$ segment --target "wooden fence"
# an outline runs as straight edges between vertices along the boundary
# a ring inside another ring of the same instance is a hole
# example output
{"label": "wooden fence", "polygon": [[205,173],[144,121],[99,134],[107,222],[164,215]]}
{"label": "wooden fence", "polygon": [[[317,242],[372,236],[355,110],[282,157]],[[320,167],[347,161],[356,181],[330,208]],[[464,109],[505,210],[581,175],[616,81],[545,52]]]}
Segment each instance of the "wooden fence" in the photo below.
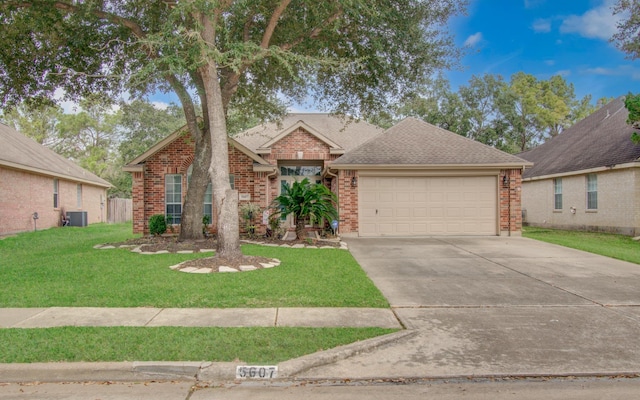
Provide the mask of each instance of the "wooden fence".
{"label": "wooden fence", "polygon": [[112,198],[108,200],[107,219],[108,223],[114,223],[127,222],[132,220],[132,199],[118,198]]}

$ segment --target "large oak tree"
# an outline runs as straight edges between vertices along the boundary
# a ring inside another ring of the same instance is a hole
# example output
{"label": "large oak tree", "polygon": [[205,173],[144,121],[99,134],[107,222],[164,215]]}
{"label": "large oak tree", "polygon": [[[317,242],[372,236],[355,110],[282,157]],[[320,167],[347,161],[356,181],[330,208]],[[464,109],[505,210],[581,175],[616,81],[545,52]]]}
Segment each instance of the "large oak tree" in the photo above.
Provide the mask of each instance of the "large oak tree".
{"label": "large oak tree", "polygon": [[[6,103],[32,96],[52,97],[55,89],[62,88],[69,97],[101,92],[113,96],[125,90],[135,96],[159,90],[174,91],[179,99],[196,146],[193,174],[185,202],[182,233],[199,235],[203,195],[210,178],[217,215],[218,257],[240,256],[236,193],[229,188],[226,114],[230,107],[263,119],[283,112],[281,98],[300,100],[310,95],[318,105],[339,112],[365,116],[394,102],[424,83],[436,70],[447,67],[457,59],[457,51],[444,27],[451,16],[463,10],[466,2],[453,0],[233,0],[104,0],[66,1],[44,0],[20,1],[3,1],[0,7],[0,22],[3,34],[0,40],[0,101]],[[202,109],[202,121],[195,115],[198,103]]]}

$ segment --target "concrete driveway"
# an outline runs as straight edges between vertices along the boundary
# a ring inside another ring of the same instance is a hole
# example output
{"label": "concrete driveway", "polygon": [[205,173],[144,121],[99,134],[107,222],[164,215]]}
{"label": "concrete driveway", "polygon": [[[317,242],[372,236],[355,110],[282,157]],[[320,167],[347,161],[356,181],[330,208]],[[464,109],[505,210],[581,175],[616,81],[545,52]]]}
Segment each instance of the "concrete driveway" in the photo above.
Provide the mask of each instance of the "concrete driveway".
{"label": "concrete driveway", "polygon": [[308,376],[332,378],[423,377],[524,375],[590,375],[640,373],[640,265],[633,264],[520,237],[447,237],[443,238],[405,238],[347,239],[350,251],[388,300],[398,317],[408,329],[416,330],[416,335],[376,350],[308,371]]}

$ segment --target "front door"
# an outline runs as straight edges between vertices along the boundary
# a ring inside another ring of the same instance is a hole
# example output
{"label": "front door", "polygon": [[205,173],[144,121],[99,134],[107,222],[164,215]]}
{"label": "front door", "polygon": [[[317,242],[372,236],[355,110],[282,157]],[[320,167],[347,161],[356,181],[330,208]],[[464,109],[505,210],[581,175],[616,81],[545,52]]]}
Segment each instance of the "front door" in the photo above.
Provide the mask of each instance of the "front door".
{"label": "front door", "polygon": [[[319,184],[323,183],[321,175],[322,167],[321,165],[300,164],[280,164],[280,175],[279,195],[283,193],[285,185],[291,186],[295,182],[299,182],[306,178],[312,183]],[[284,221],[284,225],[285,229],[295,227],[294,219],[292,215],[289,215]]]}

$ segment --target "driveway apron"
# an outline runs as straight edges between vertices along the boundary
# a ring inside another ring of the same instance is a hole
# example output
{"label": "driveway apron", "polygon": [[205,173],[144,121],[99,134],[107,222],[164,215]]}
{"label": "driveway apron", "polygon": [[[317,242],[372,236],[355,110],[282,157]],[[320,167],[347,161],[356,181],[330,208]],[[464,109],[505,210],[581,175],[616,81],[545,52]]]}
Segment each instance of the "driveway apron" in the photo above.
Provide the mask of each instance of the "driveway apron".
{"label": "driveway apron", "polygon": [[347,239],[351,253],[388,300],[397,316],[407,328],[417,330],[417,335],[334,363],[309,370],[301,375],[312,377],[363,379],[385,377],[423,377],[530,375],[590,375],[640,373],[640,273],[640,266],[584,252],[519,237],[440,237],[436,238],[361,238]]}

